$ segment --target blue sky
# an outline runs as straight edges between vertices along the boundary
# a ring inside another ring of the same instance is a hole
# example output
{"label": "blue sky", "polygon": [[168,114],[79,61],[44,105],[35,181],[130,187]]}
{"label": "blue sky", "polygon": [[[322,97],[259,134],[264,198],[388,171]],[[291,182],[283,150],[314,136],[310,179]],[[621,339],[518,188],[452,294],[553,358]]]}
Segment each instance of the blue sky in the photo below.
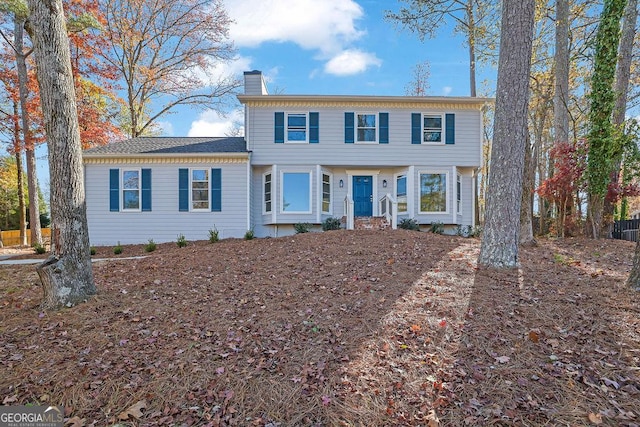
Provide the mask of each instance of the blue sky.
{"label": "blue sky", "polygon": [[[227,11],[235,22],[230,29],[230,36],[239,52],[235,62],[217,68],[213,73],[232,73],[240,76],[244,70],[262,70],[271,93],[304,94],[404,95],[407,84],[411,81],[415,65],[427,61],[430,65],[430,95],[469,96],[468,54],[462,38],[454,33],[451,26],[441,28],[436,39],[421,42],[416,34],[396,28],[394,23],[384,20],[385,10],[398,10],[401,4],[396,1],[352,0],[224,0]],[[241,119],[241,111],[222,117],[212,111],[199,112],[185,111],[168,116],[161,122],[165,135],[182,136],[223,136],[230,129],[232,121]],[[495,76],[493,70],[485,70],[478,80],[479,87],[483,78]]]}
{"label": "blue sky", "polygon": [[[398,28],[384,18],[386,9],[396,11],[401,7],[399,1],[352,0],[223,0],[227,11],[234,22],[230,29],[230,37],[237,50],[237,59],[227,64],[217,65],[206,71],[214,75],[233,74],[241,78],[243,71],[262,70],[270,93],[304,94],[404,95],[416,64],[427,61],[430,66],[429,95],[469,96],[468,55],[462,36],[453,33],[452,26],[440,28],[437,38],[420,41],[417,35]],[[164,136],[225,136],[233,127],[233,123],[242,122],[242,110],[239,103],[224,116],[210,110],[178,109],[162,118],[159,123]],[[39,182],[44,192],[48,194],[48,168],[45,146],[37,149]],[[485,69],[478,77],[478,87],[481,87],[482,79],[495,79],[495,70]]]}

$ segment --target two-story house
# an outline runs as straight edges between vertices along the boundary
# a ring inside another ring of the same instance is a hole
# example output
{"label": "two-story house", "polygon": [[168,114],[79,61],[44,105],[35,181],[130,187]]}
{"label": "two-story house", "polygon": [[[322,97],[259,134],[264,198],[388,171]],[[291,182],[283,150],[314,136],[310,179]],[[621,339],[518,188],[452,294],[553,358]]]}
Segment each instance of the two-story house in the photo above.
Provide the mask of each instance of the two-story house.
{"label": "two-story house", "polygon": [[329,217],[342,218],[346,228],[353,228],[357,217],[383,217],[393,226],[403,218],[411,218],[426,226],[438,221],[450,227],[474,225],[475,176],[482,162],[483,108],[490,100],[485,98],[382,96],[269,95],[260,71],[245,72],[245,92],[237,97],[245,107],[245,137],[201,138],[136,138],[84,151],[88,219],[91,244],[96,245],[131,243],[174,241],[180,233],[190,240],[205,240],[210,229],[218,229],[221,238],[242,237],[247,230],[254,230],[256,237],[292,235],[296,223],[320,224]]}

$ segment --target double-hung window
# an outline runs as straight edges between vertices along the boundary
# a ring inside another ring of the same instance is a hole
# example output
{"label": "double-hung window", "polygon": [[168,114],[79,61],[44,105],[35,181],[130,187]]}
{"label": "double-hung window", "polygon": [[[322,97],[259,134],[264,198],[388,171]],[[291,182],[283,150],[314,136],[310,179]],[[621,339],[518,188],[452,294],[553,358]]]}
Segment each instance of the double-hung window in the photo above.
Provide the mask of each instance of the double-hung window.
{"label": "double-hung window", "polygon": [[447,212],[447,173],[420,173],[420,213],[442,213]]}
{"label": "double-hung window", "polygon": [[376,114],[364,113],[358,113],[356,116],[356,142],[377,142],[377,137]]}
{"label": "double-hung window", "polygon": [[396,190],[397,210],[399,214],[407,212],[407,179],[406,175],[400,175],[396,177]]}
{"label": "double-hung window", "polygon": [[287,142],[307,142],[307,115],[304,113],[288,113],[287,116]]}
{"label": "double-hung window", "polygon": [[209,170],[205,169],[191,169],[191,210],[209,210]]}
{"label": "double-hung window", "polygon": [[122,205],[124,211],[129,210],[137,211],[140,210],[140,193],[141,189],[140,180],[140,169],[134,170],[122,170]]}
{"label": "double-hung window", "polygon": [[311,174],[308,172],[282,172],[281,211],[284,213],[311,213]]}
{"label": "double-hung window", "polygon": [[442,115],[438,114],[425,114],[423,117],[423,142],[428,143],[439,143],[443,142],[443,119]]}

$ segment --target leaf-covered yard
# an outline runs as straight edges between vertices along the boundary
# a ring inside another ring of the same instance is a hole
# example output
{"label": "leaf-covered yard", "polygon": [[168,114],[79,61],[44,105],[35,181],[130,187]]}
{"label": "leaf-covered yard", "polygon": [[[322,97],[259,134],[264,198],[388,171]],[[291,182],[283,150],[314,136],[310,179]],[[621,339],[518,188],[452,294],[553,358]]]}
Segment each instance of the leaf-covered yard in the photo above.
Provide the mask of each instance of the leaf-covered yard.
{"label": "leaf-covered yard", "polygon": [[[145,253],[142,246],[128,246],[116,257],[109,248],[99,248],[98,255],[117,258],[93,263],[100,294],[85,304],[59,312],[43,312],[38,308],[41,292],[33,266],[0,266],[0,399],[5,404],[64,404],[71,425],[332,426],[543,426],[640,426],[640,306],[638,294],[624,288],[635,246],[627,241],[543,240],[538,247],[521,249],[522,267],[519,271],[492,271],[476,268],[479,240],[398,230],[381,232],[337,231],[249,241],[194,242],[181,249],[174,243],[158,245],[156,252]],[[144,259],[117,259],[148,254]]]}

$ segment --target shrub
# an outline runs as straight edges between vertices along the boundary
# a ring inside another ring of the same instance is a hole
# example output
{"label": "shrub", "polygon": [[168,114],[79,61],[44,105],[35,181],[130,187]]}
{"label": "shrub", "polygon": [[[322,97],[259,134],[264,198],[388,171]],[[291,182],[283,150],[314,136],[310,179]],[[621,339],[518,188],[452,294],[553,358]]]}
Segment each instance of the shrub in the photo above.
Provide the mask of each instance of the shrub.
{"label": "shrub", "polygon": [[437,234],[443,234],[444,232],[444,225],[443,223],[439,221],[436,221],[432,223],[430,227],[431,232]]}
{"label": "shrub", "polygon": [[310,223],[297,223],[295,224],[294,225],[294,229],[296,234],[304,233],[308,233],[310,230],[312,226]]}
{"label": "shrub", "polygon": [[215,243],[219,241],[219,231],[214,225],[213,229],[209,229],[209,242],[211,243]]}
{"label": "shrub", "polygon": [[34,246],[34,250],[36,254],[43,254],[47,251],[46,250],[45,246],[37,243]]}
{"label": "shrub", "polygon": [[473,227],[470,225],[468,226],[467,227],[467,233],[468,237],[478,237],[481,235],[482,231],[482,227],[479,225],[477,225]]}
{"label": "shrub", "polygon": [[176,242],[178,247],[182,248],[183,247],[187,246],[188,243],[184,235],[183,234],[179,234],[177,237],[177,241]]}
{"label": "shrub", "polygon": [[97,252],[96,248],[94,247],[90,247],[90,255],[92,256],[96,254]]}
{"label": "shrub", "polygon": [[154,239],[149,239],[149,240],[144,249],[145,249],[145,252],[152,252],[156,250],[157,248],[157,244],[152,240]]}
{"label": "shrub", "polygon": [[420,231],[420,227],[418,222],[416,219],[410,218],[403,218],[398,225],[399,228],[403,229],[416,231]]}
{"label": "shrub", "polygon": [[123,252],[123,248],[120,243],[119,241],[116,246],[113,249],[113,253],[116,255],[118,255],[122,253]]}
{"label": "shrub", "polygon": [[255,235],[254,231],[255,230],[251,229],[247,231],[244,236],[244,240],[250,240],[254,239]]}
{"label": "shrub", "polygon": [[342,225],[340,219],[335,217],[331,217],[326,219],[322,222],[322,230],[325,231],[334,230],[338,230],[342,228]]}

